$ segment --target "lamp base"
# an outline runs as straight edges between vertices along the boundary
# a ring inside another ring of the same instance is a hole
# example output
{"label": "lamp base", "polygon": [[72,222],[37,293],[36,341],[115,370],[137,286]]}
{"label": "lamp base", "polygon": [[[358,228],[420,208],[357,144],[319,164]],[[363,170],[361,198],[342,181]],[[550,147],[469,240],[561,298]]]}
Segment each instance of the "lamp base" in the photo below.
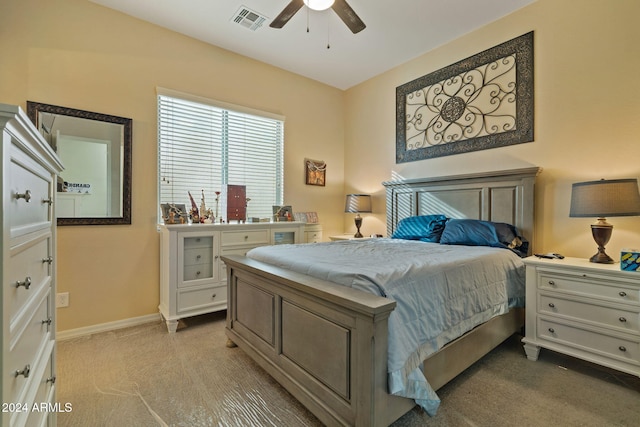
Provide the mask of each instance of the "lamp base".
{"label": "lamp base", "polygon": [[603,250],[601,253],[600,250],[588,260],[590,260],[590,262],[597,263],[613,264],[615,261],[609,256],[604,252],[604,248],[602,248]]}
{"label": "lamp base", "polygon": [[598,223],[591,225],[592,233],[594,240],[598,246],[598,252],[590,258],[590,262],[597,263],[613,264],[614,260],[606,254],[604,245],[606,245],[611,238],[613,226],[606,222],[605,218],[599,218]]}
{"label": "lamp base", "polygon": [[360,228],[362,224],[362,217],[358,214],[357,213],[355,218],[356,219],[354,219],[357,230],[354,236],[356,238],[362,238],[363,236],[360,231]]}

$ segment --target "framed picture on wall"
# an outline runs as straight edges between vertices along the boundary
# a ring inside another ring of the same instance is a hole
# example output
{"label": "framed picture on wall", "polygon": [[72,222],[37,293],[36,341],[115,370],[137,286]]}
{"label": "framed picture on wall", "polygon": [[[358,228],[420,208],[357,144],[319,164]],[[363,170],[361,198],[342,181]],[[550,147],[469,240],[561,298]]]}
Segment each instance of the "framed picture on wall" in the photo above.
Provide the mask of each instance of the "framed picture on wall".
{"label": "framed picture on wall", "polygon": [[326,173],[326,169],[327,165],[324,161],[320,161],[308,159],[305,159],[305,183],[308,185],[325,186]]}
{"label": "framed picture on wall", "polygon": [[533,31],[525,34],[404,84],[396,88],[396,163],[409,162],[530,142],[534,141],[534,100]]}

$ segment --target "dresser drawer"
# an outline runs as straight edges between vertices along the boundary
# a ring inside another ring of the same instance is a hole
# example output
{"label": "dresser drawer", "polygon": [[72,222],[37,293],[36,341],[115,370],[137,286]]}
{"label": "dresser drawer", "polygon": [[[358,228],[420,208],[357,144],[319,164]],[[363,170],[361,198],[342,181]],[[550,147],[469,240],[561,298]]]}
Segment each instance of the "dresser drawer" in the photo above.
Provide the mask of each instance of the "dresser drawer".
{"label": "dresser drawer", "polygon": [[322,241],[322,231],[306,231],[305,234],[305,242],[308,243],[317,243]]}
{"label": "dresser drawer", "polygon": [[[210,262],[209,264],[193,265],[183,267],[183,282],[187,282],[197,280],[205,279],[209,279],[213,278],[213,266]],[[180,283],[179,286],[180,286],[184,283]]]}
{"label": "dresser drawer", "polygon": [[213,250],[214,240],[214,236],[198,236],[196,237],[184,237],[183,244],[185,249],[198,248],[208,248]]}
{"label": "dresser drawer", "polygon": [[51,203],[46,202],[51,200],[52,194],[52,175],[41,166],[16,147],[12,145],[12,156],[8,175],[10,184],[4,189],[9,191],[10,195],[9,203],[5,204],[5,217],[8,221],[11,232],[10,238],[14,238],[30,232],[51,227],[52,214]]}
{"label": "dresser drawer", "polygon": [[538,318],[538,335],[540,339],[545,339],[563,344],[599,355],[608,357],[630,363],[640,367],[640,338],[623,338],[616,336],[612,336],[589,330],[564,324],[546,319]]}
{"label": "dresser drawer", "polygon": [[612,279],[605,279],[583,276],[577,276],[558,274],[542,271],[539,276],[538,283],[539,289],[547,289],[560,291],[578,295],[583,295],[610,300],[611,301],[628,303],[640,305],[640,288],[636,286],[635,287],[625,282]]}
{"label": "dresser drawer", "polygon": [[220,309],[226,308],[227,294],[227,287],[218,285],[199,289],[183,289],[179,290],[177,298],[177,309],[178,313],[192,310],[196,310],[209,307],[213,305],[224,305]]}
{"label": "dresser drawer", "polygon": [[[47,364],[44,371],[41,376],[37,379],[38,383],[35,385],[35,377],[33,386],[37,386],[36,394],[32,404],[36,406],[41,411],[32,411],[29,415],[26,426],[47,426],[46,422],[53,405],[57,403],[52,400],[54,397],[53,390],[55,382],[55,375],[53,365],[53,355],[51,355],[48,360]],[[58,410],[62,410],[69,409],[62,406]]]}
{"label": "dresser drawer", "polygon": [[265,246],[263,245],[259,245],[257,246],[246,247],[234,248],[225,248],[221,250],[221,256],[236,255],[245,256],[250,250],[256,248],[254,247]]}
{"label": "dresser drawer", "polygon": [[50,282],[50,264],[46,261],[49,257],[51,245],[51,235],[45,235],[38,239],[24,243],[11,249],[9,264],[12,266],[9,274],[9,283],[4,284],[5,288],[5,295],[9,300],[9,305],[10,309],[9,314],[12,322],[15,320],[16,316],[20,315],[25,306],[32,297],[37,294],[45,286],[49,286]]}
{"label": "dresser drawer", "polygon": [[[48,292],[34,311],[24,327],[16,331],[16,335],[11,337],[10,349],[6,366],[8,371],[4,374],[11,379],[10,401],[17,402],[24,387],[28,384],[37,365],[39,359],[50,335],[49,328],[53,328],[53,325],[49,326],[45,321],[50,318],[51,296]],[[15,375],[16,371],[24,371],[28,371],[28,376],[20,375]]]}
{"label": "dresser drawer", "polygon": [[563,298],[563,296],[542,294],[539,296],[538,309],[540,314],[549,314],[562,316],[568,318],[575,319],[593,324],[620,329],[626,332],[632,332],[636,333],[640,332],[640,313],[636,310],[630,310],[617,307],[611,307]]}
{"label": "dresser drawer", "polygon": [[186,266],[208,264],[212,264],[213,253],[213,249],[209,247],[205,247],[203,248],[185,248],[183,253],[184,257],[184,265]]}
{"label": "dresser drawer", "polygon": [[221,242],[223,247],[229,246],[246,245],[252,245],[256,246],[261,245],[265,245],[270,243],[270,234],[268,229],[262,229],[258,230],[232,231],[222,231]]}

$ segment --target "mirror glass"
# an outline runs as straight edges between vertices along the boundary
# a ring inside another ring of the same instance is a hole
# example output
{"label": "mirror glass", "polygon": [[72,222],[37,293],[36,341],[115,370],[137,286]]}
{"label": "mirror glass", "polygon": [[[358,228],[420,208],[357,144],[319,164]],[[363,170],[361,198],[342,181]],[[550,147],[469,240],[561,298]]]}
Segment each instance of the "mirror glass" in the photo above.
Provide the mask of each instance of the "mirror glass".
{"label": "mirror glass", "polygon": [[132,123],[131,119],[52,105],[27,101],[27,114],[45,139],[58,154],[65,168],[58,179],[57,206],[57,225],[94,225],[131,224],[131,151]]}

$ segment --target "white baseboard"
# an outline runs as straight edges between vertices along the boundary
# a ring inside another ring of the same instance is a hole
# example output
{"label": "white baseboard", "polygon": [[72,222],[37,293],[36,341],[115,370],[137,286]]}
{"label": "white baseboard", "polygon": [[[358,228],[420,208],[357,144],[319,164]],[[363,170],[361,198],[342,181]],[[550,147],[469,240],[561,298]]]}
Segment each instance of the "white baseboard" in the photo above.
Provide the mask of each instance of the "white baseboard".
{"label": "white baseboard", "polygon": [[90,335],[97,333],[110,331],[157,321],[161,320],[161,315],[158,313],[115,321],[79,328],[61,331],[56,332],[56,339],[59,341]]}

